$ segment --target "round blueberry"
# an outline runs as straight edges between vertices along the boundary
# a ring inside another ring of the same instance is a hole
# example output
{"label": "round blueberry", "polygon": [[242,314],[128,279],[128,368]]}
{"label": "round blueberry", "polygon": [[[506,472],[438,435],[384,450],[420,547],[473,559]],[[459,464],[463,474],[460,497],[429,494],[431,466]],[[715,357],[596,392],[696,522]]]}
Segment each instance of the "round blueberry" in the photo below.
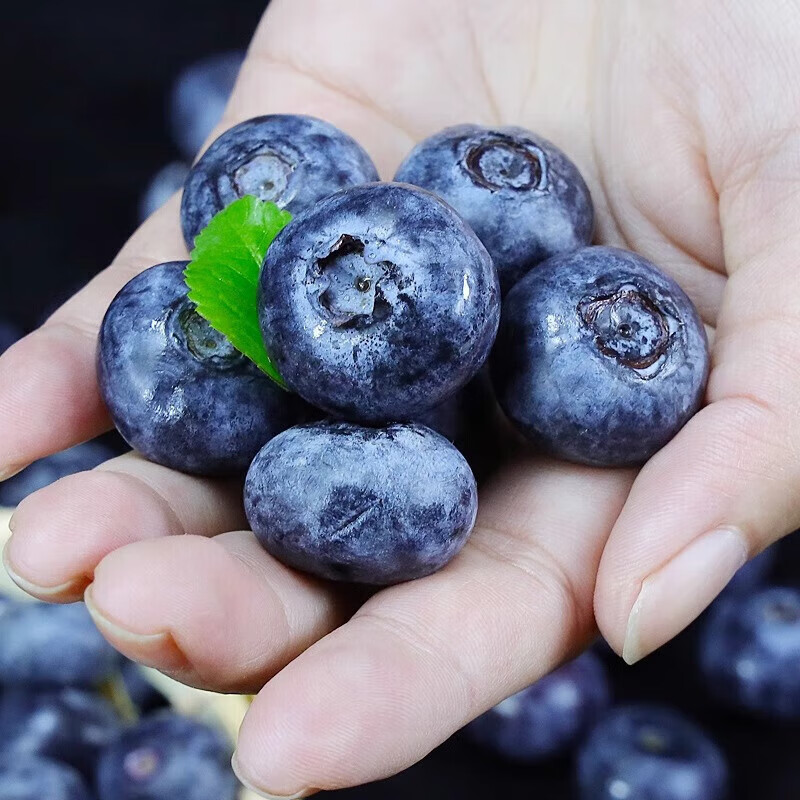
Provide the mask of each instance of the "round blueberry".
{"label": "round blueberry", "polygon": [[534,762],[564,754],[582,738],[610,703],[610,687],[604,666],[597,656],[590,652],[585,653],[523,690],[505,700],[470,723],[465,729],[465,734],[479,745],[509,760],[521,762]]}
{"label": "round blueberry", "polygon": [[386,585],[421,577],[441,568],[460,550],[473,528],[477,510],[477,491],[473,475],[463,456],[445,438],[418,424],[395,424],[383,429],[362,427],[349,423],[329,421],[294,427],[269,442],[254,459],[245,483],[245,508],[250,525],[263,546],[278,559],[291,566],[328,579]]}
{"label": "round blueberry", "polygon": [[66,476],[92,469],[117,455],[114,450],[98,441],[90,441],[51,455],[34,462],[22,471],[0,484],[0,505],[12,507],[18,505],[24,498]]}
{"label": "round blueberry", "polygon": [[170,712],[161,712],[145,719],[121,734],[118,739],[105,749],[98,762],[96,776],[99,800],[235,800],[238,790],[238,783],[230,767],[231,748],[221,734],[206,725]]}
{"label": "round blueberry", "polygon": [[182,189],[189,171],[189,166],[182,162],[173,162],[166,165],[153,176],[140,200],[139,209],[139,217],[142,222],[160,208],[177,192]]}
{"label": "round blueberry", "polygon": [[369,423],[411,419],[453,395],[475,375],[487,357],[496,333],[499,316],[499,293],[496,274],[489,255],[475,235],[451,208],[426,191],[396,184],[372,184],[334,194],[291,222],[270,246],[260,277],[260,323],[267,348],[287,384],[310,402],[336,416]]}
{"label": "round blueberry", "polygon": [[659,707],[633,706],[614,709],[594,728],[579,752],[577,768],[580,800],[720,800],[726,795],[727,769],[725,759],[717,746],[693,723],[675,711]]}
{"label": "round blueberry", "polygon": [[4,754],[15,757],[30,756],[44,756],[71,765],[86,775],[91,774],[99,752],[117,736],[121,728],[121,722],[110,705],[98,695],[82,689],[68,688],[35,692],[26,687],[14,687],[5,690],[0,698],[0,746]]}
{"label": "round blueberry", "polygon": [[507,291],[531,268],[545,259],[589,244],[593,234],[594,216],[590,193],[577,167],[553,144],[529,131],[518,127],[487,128],[477,125],[459,125],[448,128],[418,144],[396,172],[395,180],[416,185],[434,192],[451,204],[476,232],[493,258],[503,291]]}
{"label": "round blueberry", "polygon": [[244,52],[235,51],[216,54],[193,63],[180,73],[171,90],[168,107],[168,121],[173,140],[187,160],[192,160],[221,119],[245,56]]}
{"label": "round blueberry", "polygon": [[529,273],[507,296],[492,361],[492,376],[499,402],[514,425],[533,442],[549,453],[577,462],[601,466],[635,465],[646,461],[678,432],[701,404],[709,368],[708,347],[703,325],[692,303],[676,283],[643,258],[631,252],[608,247],[590,247],[548,260]]}
{"label": "round blueberry", "polygon": [[715,602],[703,629],[700,645],[700,663],[709,691],[725,705],[766,716],[794,720],[800,719],[800,591],[792,588],[771,587],[746,595],[725,594]]}
{"label": "round blueberry", "polygon": [[119,666],[120,656],[99,633],[83,603],[60,605],[44,603],[14,603],[0,608],[0,682],[9,685],[44,686],[96,686],[113,674]]}
{"label": "round blueberry", "polygon": [[49,759],[34,757],[0,757],[0,800],[92,800],[89,791],[81,775],[73,768]]}
{"label": "round blueberry", "polygon": [[258,449],[274,435],[297,421],[301,410],[297,399],[282,390],[199,316],[188,297],[183,275],[186,262],[173,262],[152,267],[133,278],[113,300],[102,323],[99,340],[98,375],[102,396],[120,433],[130,445],[152,461],[186,472],[211,475],[244,472]]}
{"label": "round blueberry", "polygon": [[190,250],[196,236],[220,210],[242,196],[253,195],[264,201],[270,201],[294,214],[300,213],[321,199],[343,188],[378,180],[377,170],[368,155],[356,141],[329,123],[311,117],[292,115],[268,115],[243,122],[222,134],[206,151],[192,168],[186,181],[182,200],[181,215],[184,237]]}

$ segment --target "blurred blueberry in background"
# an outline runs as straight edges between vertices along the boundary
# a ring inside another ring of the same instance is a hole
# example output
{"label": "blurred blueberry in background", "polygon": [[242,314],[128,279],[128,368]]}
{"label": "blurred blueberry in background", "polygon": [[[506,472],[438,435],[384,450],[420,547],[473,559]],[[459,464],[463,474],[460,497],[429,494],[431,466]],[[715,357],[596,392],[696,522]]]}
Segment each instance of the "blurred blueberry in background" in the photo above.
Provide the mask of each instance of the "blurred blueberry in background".
{"label": "blurred blueberry in background", "polygon": [[578,756],[578,780],[580,800],[720,800],[726,795],[727,769],[722,753],[713,741],[696,725],[678,712],[657,706],[630,706],[614,709],[597,725],[587,739]]}
{"label": "blurred blueberry in background", "polygon": [[506,758],[516,761],[536,761],[563,754],[578,742],[610,703],[610,688],[604,665],[593,652],[588,651],[525,689],[508,698],[466,726],[465,733],[474,742]]}
{"label": "blurred blueberry in background", "polygon": [[168,112],[171,135],[183,156],[189,161],[193,160],[208,137],[221,118],[244,58],[244,52],[235,51],[213,55],[193,63],[181,72],[174,84],[170,94]]}
{"label": "blurred blueberry in background", "polygon": [[10,602],[0,607],[0,682],[9,685],[40,686],[96,686],[116,672],[121,657],[105,640],[95,626],[84,604],[59,605],[44,603]]}
{"label": "blurred blueberry in background", "polygon": [[77,771],[68,766],[49,759],[35,757],[9,758],[0,758],[0,800],[91,800],[91,796],[83,779]]}
{"label": "blurred blueberry in background", "polygon": [[118,455],[109,446],[97,441],[90,441],[46,457],[35,462],[21,472],[0,484],[0,506],[15,506],[32,493],[68,475],[91,469]]}
{"label": "blurred blueberry in background", "polygon": [[168,700],[147,680],[142,672],[140,665],[125,658],[121,667],[121,675],[124,686],[129,698],[140,714],[144,714],[168,706]]}
{"label": "blurred blueberry in background", "polygon": [[725,588],[724,594],[742,594],[750,592],[765,582],[775,566],[777,555],[777,548],[773,546],[767,548],[740,568]]}
{"label": "blurred blueberry in background", "polygon": [[154,175],[144,192],[140,200],[139,211],[139,221],[143,221],[160,208],[174,194],[182,188],[189,171],[189,165],[180,161],[175,161],[166,165]]}
{"label": "blurred blueberry in background", "polygon": [[731,707],[777,718],[800,720],[800,590],[783,587],[770,587],[751,594],[724,596],[716,602],[705,624],[700,642],[700,663],[708,690],[718,700]]}

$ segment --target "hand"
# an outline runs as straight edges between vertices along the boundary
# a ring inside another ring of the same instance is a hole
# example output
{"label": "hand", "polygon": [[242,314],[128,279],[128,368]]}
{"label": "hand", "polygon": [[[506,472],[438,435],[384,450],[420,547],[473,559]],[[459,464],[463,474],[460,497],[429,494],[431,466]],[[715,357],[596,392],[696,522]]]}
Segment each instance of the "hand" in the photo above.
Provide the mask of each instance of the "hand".
{"label": "hand", "polygon": [[[798,275],[800,200],[800,9],[795,4],[700,1],[668,4],[542,0],[383,0],[379,2],[274,0],[256,35],[222,127],[268,111],[312,113],[344,128],[368,149],[387,178],[415,141],[453,122],[520,123],[555,141],[579,164],[590,185],[599,215],[598,240],[637,250],[674,276],[697,303],[715,342],[707,406],[641,472],[589,469],[523,455],[507,465],[483,490],[478,525],[467,548],[440,574],[379,592],[360,606],[353,591],[317,582],[272,561],[243,527],[239,486],[174,473],[130,455],[42,490],[19,506],[5,560],[17,581],[35,595],[60,602],[86,597],[103,632],[125,653],[193,684],[225,691],[259,692],[242,728],[236,764],[242,777],[261,791],[287,796],[362,783],[393,773],[416,761],[477,714],[574,655],[600,631],[631,662],[666,642],[704,608],[747,557],[800,525],[800,283]],[[174,200],[136,232],[111,267],[0,360],[0,469],[8,471],[98,433],[110,425],[94,381],[95,335],[111,296],[136,272],[154,263],[185,257]]]}

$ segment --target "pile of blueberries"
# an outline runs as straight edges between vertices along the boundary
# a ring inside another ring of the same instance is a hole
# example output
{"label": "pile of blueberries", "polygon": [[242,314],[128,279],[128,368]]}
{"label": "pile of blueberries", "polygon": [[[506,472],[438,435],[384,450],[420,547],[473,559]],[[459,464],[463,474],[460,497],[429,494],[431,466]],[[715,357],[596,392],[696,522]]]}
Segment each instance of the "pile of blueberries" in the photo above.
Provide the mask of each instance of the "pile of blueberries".
{"label": "pile of blueberries", "polygon": [[[261,267],[257,301],[245,311],[259,322],[263,343],[286,388],[272,381],[203,318],[188,295],[184,261],[159,264],[134,277],[112,301],[101,327],[97,360],[99,385],[117,428],[130,445],[156,463],[201,475],[247,474],[243,499],[251,528],[268,551],[290,566],[327,579],[383,585],[419,578],[446,565],[466,542],[477,516],[477,488],[468,455],[480,432],[493,426],[497,404],[519,434],[538,450],[580,463],[603,466],[640,465],[675,435],[700,405],[708,373],[708,347],[702,322],[692,303],[676,283],[639,255],[615,248],[590,246],[595,219],[589,190],[575,165],[554,145],[524,128],[458,125],[419,143],[390,182],[381,182],[369,156],[353,138],[318,118],[278,114],[247,120],[218,137],[189,171],[182,194],[181,224],[188,249],[218,213],[245,195],[276,204],[294,217],[272,242]],[[222,297],[231,307],[246,302],[238,295]]]}
{"label": "pile of blueberries", "polygon": [[[219,137],[192,168],[175,163],[159,175],[142,203],[148,214],[174,189],[183,188],[182,226],[188,248],[217,213],[245,194],[278,204],[294,217],[268,250],[261,274],[257,313],[265,345],[289,391],[272,382],[203,319],[187,296],[183,261],[154,266],[133,279],[114,299],[103,322],[98,349],[99,383],[118,430],[131,446],[155,462],[198,475],[246,475],[244,501],[252,528],[264,546],[285,563],[324,578],[380,585],[418,578],[446,565],[469,537],[477,512],[476,474],[493,461],[486,434],[503,416],[530,446],[561,458],[596,466],[639,465],[671,439],[702,403],[709,354],[701,319],[680,287],[634,252],[590,245],[595,220],[589,190],[574,164],[555,145],[524,129],[459,125],[418,144],[389,183],[381,183],[370,157],[353,139],[324,121],[302,116],[272,115],[244,122]],[[57,606],[0,598],[0,800],[206,800],[233,800],[238,788],[229,766],[230,744],[219,731],[175,713],[141,673],[100,638],[84,605]],[[703,730],[679,711],[655,705],[613,706],[608,649],[599,645],[468,724],[461,737],[509,761],[531,765],[574,756],[576,791],[582,800],[720,800],[732,790],[725,755]],[[763,583],[775,554],[771,549],[745,567],[700,621],[696,657],[708,694],[722,707],[763,719],[800,722],[800,591]],[[216,80],[218,104],[191,104],[193,75],[174,100],[173,117],[187,155],[196,152],[220,112],[242,56],[231,53],[202,65],[202,97]],[[0,486],[0,505],[9,506],[64,475],[95,466],[114,454],[96,441],[40,461]],[[0,324],[0,353],[17,335]]]}

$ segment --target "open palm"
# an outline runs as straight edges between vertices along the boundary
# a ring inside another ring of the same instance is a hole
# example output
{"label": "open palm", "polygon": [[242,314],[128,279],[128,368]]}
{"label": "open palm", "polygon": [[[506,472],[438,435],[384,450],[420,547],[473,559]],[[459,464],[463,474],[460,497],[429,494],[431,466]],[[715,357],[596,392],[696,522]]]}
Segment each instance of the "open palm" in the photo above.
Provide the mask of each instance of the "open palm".
{"label": "open palm", "polygon": [[[244,530],[240,485],[182,475],[130,454],[42,490],[19,506],[5,560],[15,580],[34,595],[61,602],[86,597],[104,634],[124,653],[192,684],[224,691],[259,692],[241,732],[237,761],[240,776],[263,792],[289,797],[374,780],[412,764],[474,716],[578,652],[600,630],[630,662],[660,646],[702,610],[748,556],[800,525],[800,285],[795,258],[800,248],[800,9],[790,3],[700,2],[657,3],[541,0],[274,0],[255,37],[222,127],[265,112],[303,112],[329,120],[360,140],[387,179],[416,141],[448,125],[463,122],[524,125],[554,141],[579,165],[590,185],[598,214],[597,240],[635,249],[673,275],[696,302],[715,342],[707,406],[641,471],[589,469],[521,453],[484,486],[477,527],[465,550],[439,574],[381,591],[364,602],[351,590],[318,582],[276,563]],[[112,296],[133,274],[153,264],[185,257],[175,199],[137,230],[111,267],[0,360],[0,471],[12,472],[37,458],[97,434],[110,425],[96,388],[94,361],[96,330]]]}

